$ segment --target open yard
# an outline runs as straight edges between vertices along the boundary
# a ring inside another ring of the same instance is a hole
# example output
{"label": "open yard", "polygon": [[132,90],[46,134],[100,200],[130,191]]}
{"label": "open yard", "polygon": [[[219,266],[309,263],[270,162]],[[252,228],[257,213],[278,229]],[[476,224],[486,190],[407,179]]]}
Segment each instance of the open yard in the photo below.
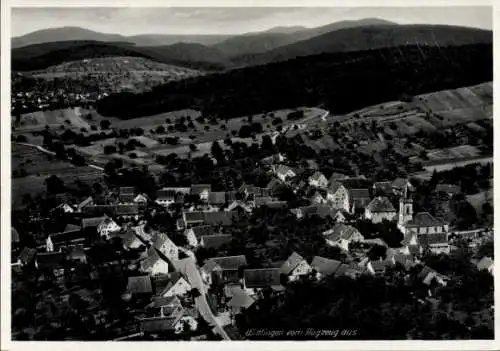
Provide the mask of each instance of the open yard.
{"label": "open yard", "polygon": [[19,120],[12,116],[12,125],[14,134],[25,132],[38,131],[44,130],[46,126],[53,128],[57,128],[63,125],[68,129],[80,130],[81,128],[90,129],[89,125],[82,117],[83,110],[79,107],[60,110],[46,111],[38,111],[21,115]]}

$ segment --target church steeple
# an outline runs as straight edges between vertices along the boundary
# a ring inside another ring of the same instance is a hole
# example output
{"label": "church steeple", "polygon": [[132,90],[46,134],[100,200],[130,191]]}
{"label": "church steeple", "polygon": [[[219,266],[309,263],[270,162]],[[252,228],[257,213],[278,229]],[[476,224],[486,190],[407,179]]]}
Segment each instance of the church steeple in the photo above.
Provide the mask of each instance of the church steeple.
{"label": "church steeple", "polygon": [[408,195],[407,187],[405,187],[403,195],[400,199],[399,202],[398,226],[401,226],[410,221],[413,219],[413,201]]}

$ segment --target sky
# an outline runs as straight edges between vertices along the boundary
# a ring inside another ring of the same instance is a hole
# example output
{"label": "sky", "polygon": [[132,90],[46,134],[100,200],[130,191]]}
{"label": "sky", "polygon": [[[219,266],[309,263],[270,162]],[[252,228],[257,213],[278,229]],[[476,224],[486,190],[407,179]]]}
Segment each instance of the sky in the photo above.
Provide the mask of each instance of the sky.
{"label": "sky", "polygon": [[455,7],[288,7],[214,7],[140,8],[120,7],[52,8],[48,7],[38,8],[12,8],[11,23],[11,34],[14,38],[37,30],[58,27],[75,26],[106,33],[113,33],[125,35],[148,34],[237,34],[265,30],[278,26],[296,26],[315,27],[338,21],[374,17],[388,20],[403,24],[437,24],[456,25],[481,28],[492,30],[492,7],[460,7]]}

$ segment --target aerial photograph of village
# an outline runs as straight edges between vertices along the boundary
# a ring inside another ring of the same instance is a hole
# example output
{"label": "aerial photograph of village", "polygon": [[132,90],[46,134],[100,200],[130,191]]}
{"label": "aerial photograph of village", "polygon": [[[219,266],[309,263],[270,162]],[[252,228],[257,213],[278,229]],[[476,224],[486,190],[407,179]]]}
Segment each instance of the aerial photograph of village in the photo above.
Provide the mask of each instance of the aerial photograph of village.
{"label": "aerial photograph of village", "polygon": [[10,140],[11,156],[10,251],[10,267],[10,333],[12,341],[53,341],[410,340],[494,340],[493,142],[493,8],[479,7],[176,7],[165,8],[135,7],[11,7]]}

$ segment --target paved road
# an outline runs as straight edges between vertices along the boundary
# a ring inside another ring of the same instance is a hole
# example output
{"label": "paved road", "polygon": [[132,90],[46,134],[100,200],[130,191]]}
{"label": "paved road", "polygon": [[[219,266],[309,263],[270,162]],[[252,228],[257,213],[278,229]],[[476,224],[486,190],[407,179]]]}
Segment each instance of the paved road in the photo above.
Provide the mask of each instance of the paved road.
{"label": "paved road", "polygon": [[226,340],[231,340],[230,338],[223,328],[219,323],[213,314],[208,304],[206,297],[206,289],[204,285],[199,271],[193,259],[191,257],[182,259],[186,275],[192,287],[198,289],[201,295],[194,300],[198,309],[203,318],[207,321],[209,325],[214,325],[214,332],[218,334]]}

